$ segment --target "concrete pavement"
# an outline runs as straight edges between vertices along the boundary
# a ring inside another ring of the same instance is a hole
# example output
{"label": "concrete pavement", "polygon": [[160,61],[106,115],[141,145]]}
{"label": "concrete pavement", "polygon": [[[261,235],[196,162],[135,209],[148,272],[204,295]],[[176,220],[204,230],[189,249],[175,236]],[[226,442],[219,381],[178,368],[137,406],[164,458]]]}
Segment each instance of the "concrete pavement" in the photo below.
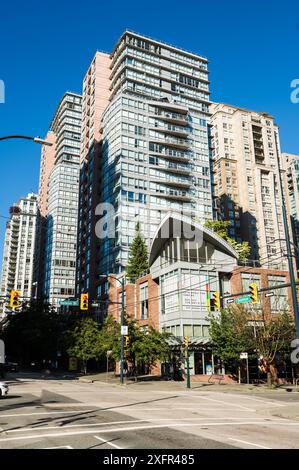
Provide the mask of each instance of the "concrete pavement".
{"label": "concrete pavement", "polygon": [[171,382],[140,382],[125,386],[97,381],[92,383],[86,383],[77,380],[19,376],[10,385],[10,397],[0,400],[0,449],[9,448],[47,448],[52,447],[75,448],[131,449],[135,448],[172,449],[197,448],[242,448],[255,449],[278,448],[299,448],[299,393],[282,391],[278,392],[266,391],[262,393],[244,389],[232,390],[223,385],[208,387],[198,387],[188,390],[183,383]]}

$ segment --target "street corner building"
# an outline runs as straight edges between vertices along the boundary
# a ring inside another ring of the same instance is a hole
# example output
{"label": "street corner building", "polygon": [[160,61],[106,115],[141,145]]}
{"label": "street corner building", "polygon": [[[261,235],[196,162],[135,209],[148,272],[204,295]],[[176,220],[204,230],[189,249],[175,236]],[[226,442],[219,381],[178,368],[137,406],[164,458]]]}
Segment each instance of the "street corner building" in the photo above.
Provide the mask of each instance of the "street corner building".
{"label": "street corner building", "polygon": [[[238,266],[238,254],[228,243],[209,229],[185,216],[169,212],[157,228],[151,243],[149,256],[150,264],[150,272],[142,276],[133,284],[127,283],[125,287],[125,309],[129,317],[137,320],[143,328],[150,326],[156,329],[172,333],[171,345],[175,354],[183,360],[181,345],[185,336],[189,337],[190,369],[192,380],[208,380],[212,374],[225,375],[225,369],[215,367],[216,360],[209,335],[208,305],[212,298],[213,292],[219,291],[221,295],[248,290],[250,283],[255,282],[260,287],[269,287],[290,281],[288,272],[261,268]],[[274,297],[261,299],[252,312],[253,317],[262,308],[270,315],[278,314],[281,309],[288,308],[290,301],[290,294],[289,290],[278,290],[279,294]],[[108,299],[111,303],[107,312],[120,322],[121,314],[121,305],[112,304],[121,301],[121,288],[112,276],[109,280]],[[169,368],[169,364],[156,364],[150,372],[154,375],[165,374]],[[233,380],[225,376],[225,381]],[[228,305],[224,298],[224,306]],[[189,238],[192,231],[193,238]]]}

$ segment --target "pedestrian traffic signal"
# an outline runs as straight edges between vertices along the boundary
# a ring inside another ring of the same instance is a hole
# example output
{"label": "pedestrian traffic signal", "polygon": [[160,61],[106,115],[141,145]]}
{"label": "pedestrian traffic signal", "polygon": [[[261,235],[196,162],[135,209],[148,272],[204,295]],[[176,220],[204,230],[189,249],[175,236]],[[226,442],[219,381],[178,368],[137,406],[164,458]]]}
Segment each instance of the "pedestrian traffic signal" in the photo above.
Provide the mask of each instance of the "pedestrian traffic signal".
{"label": "pedestrian traffic signal", "polygon": [[129,336],[125,336],[125,347],[127,348],[129,344]]}
{"label": "pedestrian traffic signal", "polygon": [[82,293],[84,294],[81,294],[80,306],[80,310],[88,310],[88,294],[86,293]]}
{"label": "pedestrian traffic signal", "polygon": [[249,285],[250,293],[251,300],[253,304],[257,304],[258,302],[258,290],[257,285],[256,283],[252,283]]}
{"label": "pedestrian traffic signal", "polygon": [[214,309],[216,310],[220,310],[220,295],[219,291],[215,291],[213,294],[214,304]]}
{"label": "pedestrian traffic signal", "polygon": [[14,290],[11,291],[10,300],[10,307],[13,308],[18,308],[20,305],[20,291]]}

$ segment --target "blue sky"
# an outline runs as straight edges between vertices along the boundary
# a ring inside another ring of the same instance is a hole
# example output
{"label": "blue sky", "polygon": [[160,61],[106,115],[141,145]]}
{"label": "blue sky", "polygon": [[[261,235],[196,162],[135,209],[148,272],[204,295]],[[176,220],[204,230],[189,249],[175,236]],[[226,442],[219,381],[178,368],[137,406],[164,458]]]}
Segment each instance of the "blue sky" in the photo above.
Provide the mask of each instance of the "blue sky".
{"label": "blue sky", "polygon": [[[2,2],[0,10],[0,80],[4,80],[6,88],[6,103],[0,105],[0,135],[21,134],[44,136],[60,98],[66,90],[81,92],[82,78],[96,49],[110,52],[121,33],[127,28],[206,56],[210,61],[210,74],[212,99],[274,114],[281,129],[282,150],[299,154],[299,104],[292,104],[290,100],[290,82],[299,77],[299,5],[297,1],[258,0],[244,1],[198,1],[188,2],[163,0],[147,2],[133,0],[104,2],[91,0],[80,1],[58,0]],[[38,184],[40,149],[38,145],[24,141],[0,142],[1,171],[0,176],[0,215],[7,217],[9,206],[21,196],[37,190]],[[5,228],[5,219],[0,217],[0,251],[2,247]]]}

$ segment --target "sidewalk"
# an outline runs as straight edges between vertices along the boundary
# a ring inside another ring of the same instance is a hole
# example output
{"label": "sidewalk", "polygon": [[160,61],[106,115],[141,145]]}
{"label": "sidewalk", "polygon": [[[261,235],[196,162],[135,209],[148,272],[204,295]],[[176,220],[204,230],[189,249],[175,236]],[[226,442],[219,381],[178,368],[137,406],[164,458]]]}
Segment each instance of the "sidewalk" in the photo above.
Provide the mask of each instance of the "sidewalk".
{"label": "sidewalk", "polygon": [[[194,381],[193,383],[191,379],[191,389],[201,391],[232,392],[241,392],[245,393],[260,392],[282,393],[293,392],[299,392],[299,386],[291,385],[281,385],[277,387],[270,388],[265,384],[233,384],[214,382],[213,383]],[[164,380],[156,376],[144,375],[146,376],[138,376],[136,381],[133,377],[128,378],[124,377],[124,386],[137,387],[143,387],[156,389],[177,390],[186,390],[186,381],[180,381]],[[114,372],[104,373],[89,374],[85,376],[81,376],[77,377],[80,382],[91,383],[98,383],[120,386],[120,376],[115,376]]]}

